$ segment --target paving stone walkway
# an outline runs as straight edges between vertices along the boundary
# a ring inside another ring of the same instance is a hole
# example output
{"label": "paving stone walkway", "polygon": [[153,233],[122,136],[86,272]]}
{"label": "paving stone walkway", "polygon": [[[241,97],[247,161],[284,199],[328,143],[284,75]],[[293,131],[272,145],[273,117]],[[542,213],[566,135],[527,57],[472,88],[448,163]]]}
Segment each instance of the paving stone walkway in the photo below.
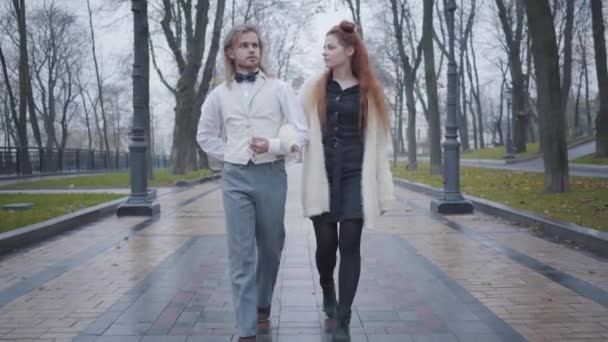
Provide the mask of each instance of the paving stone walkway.
{"label": "paving stone walkway", "polygon": [[[524,229],[482,214],[444,217],[429,214],[430,198],[398,187],[395,207],[381,219],[378,229],[365,231],[362,244],[363,268],[351,324],[353,341],[385,342],[400,341],[608,341],[608,261],[534,236]],[[110,217],[34,246],[0,257],[0,340],[35,341],[237,341],[227,270],[227,259],[220,181],[158,194],[162,213],[156,218]],[[309,220],[302,218],[299,201],[300,167],[289,166],[289,189],[286,218],[287,237],[269,325],[259,326],[259,341],[313,342],[328,341],[333,322],[325,320],[321,308],[322,299],[314,263],[315,240]]]}

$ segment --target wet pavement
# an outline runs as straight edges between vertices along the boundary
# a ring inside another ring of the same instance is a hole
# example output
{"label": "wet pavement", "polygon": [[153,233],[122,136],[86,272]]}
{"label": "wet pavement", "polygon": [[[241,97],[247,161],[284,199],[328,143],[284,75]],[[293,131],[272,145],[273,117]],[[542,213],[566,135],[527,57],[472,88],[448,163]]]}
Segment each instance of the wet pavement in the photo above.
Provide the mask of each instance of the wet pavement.
{"label": "wet pavement", "polygon": [[[524,229],[482,214],[442,217],[429,213],[430,197],[397,187],[398,199],[375,230],[365,230],[362,242],[363,267],[351,324],[352,341],[608,341],[608,261],[537,237]],[[224,222],[219,181],[160,193],[161,215],[155,218],[109,217],[53,239],[0,258],[0,340],[45,341],[237,341],[228,277]],[[259,341],[327,341],[334,322],[326,321],[321,310],[322,299],[314,262],[315,241],[310,221],[302,217],[299,202],[300,167],[293,165],[288,168],[290,185],[286,216],[287,238],[273,302],[270,324],[259,326]]]}

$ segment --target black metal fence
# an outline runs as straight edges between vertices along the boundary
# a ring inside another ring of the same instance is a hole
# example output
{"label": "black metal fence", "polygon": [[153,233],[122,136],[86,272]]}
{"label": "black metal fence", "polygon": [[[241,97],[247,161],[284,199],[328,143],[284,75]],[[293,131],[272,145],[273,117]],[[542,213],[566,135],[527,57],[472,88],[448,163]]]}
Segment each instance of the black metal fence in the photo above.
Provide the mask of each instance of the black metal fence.
{"label": "black metal fence", "polygon": [[[32,174],[82,172],[86,171],[125,170],[129,167],[129,152],[113,152],[89,150],[77,149],[49,149],[5,147],[0,147],[0,175],[14,174],[16,175],[28,173],[27,168],[24,164],[24,155],[28,152],[31,169]],[[153,162],[155,168],[168,168],[170,159],[166,156],[160,156],[156,155]]]}

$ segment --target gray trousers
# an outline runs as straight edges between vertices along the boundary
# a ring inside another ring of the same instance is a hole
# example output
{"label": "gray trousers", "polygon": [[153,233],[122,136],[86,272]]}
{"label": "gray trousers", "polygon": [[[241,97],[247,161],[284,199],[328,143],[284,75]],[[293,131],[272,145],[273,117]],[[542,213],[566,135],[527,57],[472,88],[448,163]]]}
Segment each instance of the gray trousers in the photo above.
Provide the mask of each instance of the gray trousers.
{"label": "gray trousers", "polygon": [[257,321],[257,307],[270,307],[285,238],[284,220],[287,185],[287,178],[284,161],[280,160],[273,163],[240,165],[225,163],[222,172],[223,202],[225,211],[231,282],[237,326],[240,336],[249,336],[256,335]]}

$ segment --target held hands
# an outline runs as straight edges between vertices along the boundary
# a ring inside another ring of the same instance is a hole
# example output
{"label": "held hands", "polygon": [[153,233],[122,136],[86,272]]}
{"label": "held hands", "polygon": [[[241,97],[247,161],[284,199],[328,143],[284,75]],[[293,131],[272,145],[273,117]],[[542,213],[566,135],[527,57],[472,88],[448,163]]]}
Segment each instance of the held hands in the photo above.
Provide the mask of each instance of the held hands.
{"label": "held hands", "polygon": [[[254,136],[256,137],[253,137],[249,145],[249,147],[254,153],[259,154],[265,153],[269,151],[269,141],[267,138]],[[291,154],[292,153],[297,153],[299,154],[301,152],[301,148],[297,144],[293,144],[290,149]]]}
{"label": "held hands", "polygon": [[259,154],[265,153],[268,152],[269,148],[269,140],[263,137],[253,137],[250,143],[249,147],[254,153]]}

